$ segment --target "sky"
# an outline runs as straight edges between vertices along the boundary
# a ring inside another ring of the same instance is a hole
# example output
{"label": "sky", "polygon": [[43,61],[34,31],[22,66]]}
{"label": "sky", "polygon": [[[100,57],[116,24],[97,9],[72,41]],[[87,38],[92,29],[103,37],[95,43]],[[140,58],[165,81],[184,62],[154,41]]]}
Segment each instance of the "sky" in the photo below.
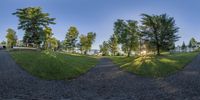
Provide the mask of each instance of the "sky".
{"label": "sky", "polygon": [[70,26],[76,26],[78,29],[80,34],[86,34],[89,32],[94,32],[97,34],[95,42],[92,47],[94,49],[99,49],[99,45],[104,41],[109,39],[109,38],[113,33],[113,28],[114,22],[118,19],[132,20],[136,20],[141,21],[141,13],[152,14],[161,14],[166,13],[172,17],[176,20],[176,25],[180,28],[178,33],[181,38],[176,43],[176,45],[181,45],[184,41],[187,45],[189,41],[193,36],[197,41],[200,41],[200,5],[199,7],[200,1],[198,0],[0,0],[0,41],[6,40],[5,36],[6,34],[6,29],[10,28],[14,29],[17,33],[18,39],[22,39],[24,32],[23,30],[19,30],[17,29],[19,21],[17,17],[11,14],[19,8],[32,7],[40,7],[44,10],[42,11],[50,14],[50,17],[56,18],[56,25],[49,26],[53,29],[54,36],[60,40],[64,40],[66,33]]}

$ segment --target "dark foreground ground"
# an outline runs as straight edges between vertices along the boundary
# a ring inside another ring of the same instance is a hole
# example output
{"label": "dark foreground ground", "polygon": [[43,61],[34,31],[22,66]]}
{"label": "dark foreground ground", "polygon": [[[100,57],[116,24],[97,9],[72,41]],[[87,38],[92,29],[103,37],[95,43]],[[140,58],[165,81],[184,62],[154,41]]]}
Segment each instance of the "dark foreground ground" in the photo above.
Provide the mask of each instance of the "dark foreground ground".
{"label": "dark foreground ground", "polygon": [[52,81],[42,80],[32,76],[27,73],[20,68],[11,58],[7,52],[0,51],[0,100],[28,100],[32,99],[37,100],[58,100],[62,99],[63,100],[200,100],[200,55],[189,64],[187,65],[185,69],[177,73],[165,78],[161,79],[146,78],[137,76],[123,71],[119,70],[117,66],[113,64],[110,60],[105,58],[101,59],[98,65],[87,73],[79,77],[79,78],[67,81]]}

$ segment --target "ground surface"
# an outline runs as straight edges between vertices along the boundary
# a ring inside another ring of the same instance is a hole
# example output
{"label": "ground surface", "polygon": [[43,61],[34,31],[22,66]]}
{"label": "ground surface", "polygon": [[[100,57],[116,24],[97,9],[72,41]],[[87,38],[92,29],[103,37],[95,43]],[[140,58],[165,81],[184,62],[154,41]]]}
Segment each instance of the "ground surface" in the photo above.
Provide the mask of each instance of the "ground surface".
{"label": "ground surface", "polygon": [[177,72],[175,71],[179,71],[182,69],[196,57],[199,53],[199,52],[181,53],[170,54],[170,53],[165,52],[160,55],[161,56],[153,55],[148,55],[142,56],[130,57],[110,56],[110,57],[115,64],[119,65],[120,68],[127,71],[141,76],[154,77],[165,77],[168,75],[172,75],[170,74]]}
{"label": "ground surface", "polygon": [[19,50],[11,51],[9,53],[16,62],[18,64],[29,73],[34,76],[40,77],[41,78],[50,80],[54,80],[71,79],[77,77],[86,72],[97,64],[98,60],[95,58],[91,56],[77,55],[78,54],[75,55],[57,52],[47,51],[36,51],[24,49],[22,50],[23,49]]}
{"label": "ground surface", "polygon": [[184,70],[163,79],[144,78],[119,70],[117,66],[116,66],[108,59],[103,58],[96,67],[92,69],[87,73],[83,75],[76,79],[68,81],[47,81],[43,80],[33,77],[18,67],[8,54],[8,53],[0,51],[0,99],[33,99],[40,100],[51,99],[55,100],[59,99],[74,100],[102,100],[106,99],[107,100],[175,100],[173,99],[180,100],[196,100],[200,99],[200,55],[189,64]]}

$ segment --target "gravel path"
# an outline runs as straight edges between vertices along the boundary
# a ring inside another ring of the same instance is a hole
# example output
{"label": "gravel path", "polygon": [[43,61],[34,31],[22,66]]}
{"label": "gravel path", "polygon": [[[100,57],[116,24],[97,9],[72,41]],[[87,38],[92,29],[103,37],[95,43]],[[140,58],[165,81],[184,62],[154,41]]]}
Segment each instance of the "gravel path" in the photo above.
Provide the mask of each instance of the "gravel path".
{"label": "gravel path", "polygon": [[68,100],[200,100],[200,55],[182,71],[165,78],[161,79],[145,78],[141,77],[119,70],[117,66],[116,66],[108,59],[103,58],[99,62],[95,68],[93,68],[87,73],[79,77],[79,78],[68,81],[48,81],[39,79],[30,75],[18,67],[8,54],[6,52],[0,51],[0,99],[17,99],[22,100],[26,99],[31,100],[29,99],[42,100],[61,100],[59,99]]}

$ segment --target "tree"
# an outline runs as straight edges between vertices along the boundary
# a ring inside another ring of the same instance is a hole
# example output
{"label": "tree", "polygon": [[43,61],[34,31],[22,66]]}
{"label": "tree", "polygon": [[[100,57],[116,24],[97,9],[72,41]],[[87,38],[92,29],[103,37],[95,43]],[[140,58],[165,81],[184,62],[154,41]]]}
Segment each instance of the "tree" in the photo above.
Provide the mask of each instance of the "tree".
{"label": "tree", "polygon": [[17,42],[17,38],[16,33],[13,29],[9,28],[7,31],[7,36],[6,34],[7,42],[7,46],[11,48],[13,48],[13,46],[15,46]]}
{"label": "tree", "polygon": [[57,50],[61,50],[63,46],[62,45],[62,41],[58,40],[57,41],[57,45],[58,43]]}
{"label": "tree", "polygon": [[157,54],[158,55],[160,55],[160,49],[169,50],[170,46],[172,46],[178,39],[179,38],[177,34],[179,28],[177,27],[176,26],[175,21],[173,17],[170,17],[165,14],[157,15],[152,15],[142,14],[142,21],[143,27],[142,32],[150,42],[156,46]]}
{"label": "tree", "polygon": [[66,48],[69,50],[67,51],[71,51],[69,52],[73,51],[76,46],[76,44],[79,33],[76,27],[71,26],[68,30],[68,31],[65,38],[65,42]]}
{"label": "tree", "polygon": [[87,42],[87,36],[86,36],[82,34],[83,35],[80,35],[79,39],[80,37],[80,43],[78,43],[78,46],[82,54],[84,54],[82,53],[86,50],[85,46]]}
{"label": "tree", "polygon": [[57,50],[58,46],[58,40],[54,37],[52,38],[50,38],[49,41],[50,47],[49,45],[50,49],[52,49],[53,51]]}
{"label": "tree", "polygon": [[91,48],[91,47],[94,42],[96,37],[96,33],[92,32],[90,32],[86,35],[82,35],[78,38],[80,38],[79,48],[80,47],[81,52],[85,51],[84,52],[84,54],[88,54],[87,53]]}
{"label": "tree", "polygon": [[12,15],[16,15],[19,19],[19,24],[18,29],[21,29],[25,31],[25,35],[24,39],[28,39],[23,41],[26,42],[33,43],[37,45],[38,48],[40,44],[41,43],[43,42],[41,38],[42,38],[43,34],[43,28],[48,27],[48,25],[53,24],[55,24],[54,20],[56,19],[54,18],[50,18],[48,13],[43,13],[41,8],[39,7],[26,7],[28,8],[17,9],[17,11]]}
{"label": "tree", "polygon": [[2,46],[6,46],[6,41],[2,41],[1,44]]}
{"label": "tree", "polygon": [[63,39],[62,41],[58,40],[58,49],[60,50],[65,49],[65,41]]}
{"label": "tree", "polygon": [[44,45],[42,46],[46,49],[50,48],[50,44],[52,39],[53,33],[51,28],[50,27],[46,27],[43,32],[43,34],[42,38]]}
{"label": "tree", "polygon": [[137,26],[138,22],[137,21],[131,20],[123,21],[125,20],[118,19],[114,24],[114,32],[118,39],[118,43],[122,44],[122,46],[128,48],[126,49],[128,52],[128,57],[130,56],[131,52],[137,48],[139,40],[139,35],[138,37],[139,32],[138,25]]}
{"label": "tree", "polygon": [[102,45],[98,46],[100,47],[100,51],[102,54],[102,56],[106,56],[109,55],[109,43],[106,41],[104,41]]}
{"label": "tree", "polygon": [[186,47],[185,42],[183,42],[181,48],[181,49],[185,51]]}
{"label": "tree", "polygon": [[114,33],[110,38],[108,42],[110,50],[112,53],[112,55],[115,55],[118,49],[118,39],[116,35]]}
{"label": "tree", "polygon": [[28,47],[30,43],[34,43],[33,42],[31,38],[31,35],[28,33],[26,31],[23,37],[23,44],[24,42],[27,47]]}
{"label": "tree", "polygon": [[196,42],[195,38],[192,37],[189,42],[188,48],[189,47],[194,49],[196,47],[197,43],[197,40]]}
{"label": "tree", "polygon": [[170,48],[171,50],[172,48],[172,50],[176,48],[175,44],[174,42]]}
{"label": "tree", "polygon": [[125,45],[121,45],[121,49],[126,55],[128,52],[128,47]]}
{"label": "tree", "polygon": [[86,52],[87,52],[91,49],[92,45],[95,41],[96,35],[97,34],[93,32],[89,32],[87,35],[87,39]]}

